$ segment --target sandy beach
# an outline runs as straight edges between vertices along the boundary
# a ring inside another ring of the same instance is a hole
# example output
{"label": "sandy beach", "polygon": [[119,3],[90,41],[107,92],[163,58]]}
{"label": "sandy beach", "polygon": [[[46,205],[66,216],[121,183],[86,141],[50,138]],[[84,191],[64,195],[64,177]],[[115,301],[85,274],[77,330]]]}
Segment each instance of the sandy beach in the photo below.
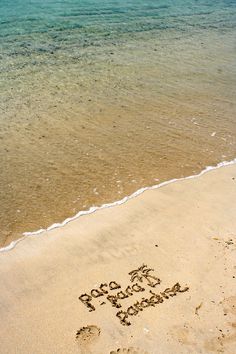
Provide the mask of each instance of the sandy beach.
{"label": "sandy beach", "polygon": [[179,181],[155,190],[149,190],[121,205],[97,211],[92,214],[84,216],[62,227],[40,235],[27,237],[16,245],[12,250],[0,253],[0,281],[1,285],[0,302],[0,354],[75,354],[146,353],[150,354],[177,353],[235,353],[236,337],[236,204],[236,164],[211,171],[197,178]]}

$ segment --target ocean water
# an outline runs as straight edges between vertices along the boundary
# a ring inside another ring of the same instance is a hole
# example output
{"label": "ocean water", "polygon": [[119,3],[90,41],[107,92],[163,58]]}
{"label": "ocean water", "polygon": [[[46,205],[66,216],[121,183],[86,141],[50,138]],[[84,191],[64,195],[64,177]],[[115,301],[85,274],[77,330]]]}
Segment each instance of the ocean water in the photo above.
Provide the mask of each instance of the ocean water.
{"label": "ocean water", "polygon": [[200,171],[206,166],[235,158],[236,152],[236,1],[191,0],[109,1],[49,0],[26,1],[0,0],[0,245],[4,245],[21,236],[22,232],[44,228],[89,207],[118,200],[144,186],[149,186],[170,179],[191,175]]}

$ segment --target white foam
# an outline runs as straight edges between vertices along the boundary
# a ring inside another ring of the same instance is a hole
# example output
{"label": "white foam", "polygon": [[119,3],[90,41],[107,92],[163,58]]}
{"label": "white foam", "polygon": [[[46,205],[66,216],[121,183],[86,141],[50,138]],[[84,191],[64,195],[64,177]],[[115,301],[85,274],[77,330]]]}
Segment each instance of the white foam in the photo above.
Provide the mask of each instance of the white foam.
{"label": "white foam", "polygon": [[100,206],[95,206],[91,207],[87,210],[83,211],[80,211],[75,215],[66,219],[60,223],[56,223],[52,225],[45,229],[40,229],[36,231],[30,232],[24,232],[23,237],[15,241],[12,241],[7,247],[0,248],[0,252],[5,252],[13,249],[17,244],[23,240],[28,236],[38,235],[48,231],[50,231],[56,228],[62,227],[74,220],[84,215],[91,214],[98,210],[108,208],[126,203],[129,200],[136,197],[144,192],[143,191],[156,189],[175,182],[199,177],[209,171],[217,169],[225,166],[232,165],[236,163],[236,158],[230,161],[224,161],[219,163],[215,166],[208,166],[198,174],[192,175],[187,177],[177,178],[154,185],[150,187],[144,187],[138,190],[129,196],[127,196],[120,200],[110,203],[104,204]]}

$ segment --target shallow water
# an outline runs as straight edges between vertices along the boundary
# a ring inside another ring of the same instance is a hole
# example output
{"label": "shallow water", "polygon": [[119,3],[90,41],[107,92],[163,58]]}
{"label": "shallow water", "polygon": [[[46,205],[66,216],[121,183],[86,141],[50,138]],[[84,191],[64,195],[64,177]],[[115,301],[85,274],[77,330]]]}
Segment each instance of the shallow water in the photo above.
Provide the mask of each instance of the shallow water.
{"label": "shallow water", "polygon": [[236,154],[236,79],[236,1],[122,1],[52,1],[0,0],[0,110],[0,205],[1,245],[8,243],[25,231],[31,231],[46,227],[91,206],[119,199],[143,186],[153,185],[160,181],[190,175],[199,171],[207,165],[234,158]]}

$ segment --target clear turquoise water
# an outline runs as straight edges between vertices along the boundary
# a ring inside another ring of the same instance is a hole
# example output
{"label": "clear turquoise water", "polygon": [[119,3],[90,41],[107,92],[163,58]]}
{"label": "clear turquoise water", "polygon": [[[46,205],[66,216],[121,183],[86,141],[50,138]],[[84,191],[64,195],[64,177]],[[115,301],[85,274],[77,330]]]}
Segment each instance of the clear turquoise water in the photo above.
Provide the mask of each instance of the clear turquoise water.
{"label": "clear turquoise water", "polygon": [[[191,0],[159,0],[117,1],[81,1],[77,0],[69,1],[43,1],[9,0],[5,1],[0,0],[0,34],[1,56],[1,70],[11,70],[7,64],[7,57],[21,56],[34,58],[34,55],[48,54],[49,58],[58,52],[63,51],[69,61],[72,56],[80,55],[81,48],[90,47],[103,46],[107,42],[129,40],[138,33],[154,31],[158,34],[161,31],[173,30],[179,34],[210,29],[217,29],[221,31],[234,28],[236,24],[236,0],[217,1],[213,0],[201,0],[197,1]],[[47,63],[47,57],[42,61]]]}
{"label": "clear turquoise water", "polygon": [[160,181],[195,173],[207,165],[234,158],[236,154],[236,127],[235,122],[236,102],[236,1],[190,0],[84,1],[52,1],[0,0],[0,231],[0,244],[8,243],[12,239],[19,237],[22,232],[35,230],[61,220],[91,206],[119,199],[143,186],[152,185]]}

